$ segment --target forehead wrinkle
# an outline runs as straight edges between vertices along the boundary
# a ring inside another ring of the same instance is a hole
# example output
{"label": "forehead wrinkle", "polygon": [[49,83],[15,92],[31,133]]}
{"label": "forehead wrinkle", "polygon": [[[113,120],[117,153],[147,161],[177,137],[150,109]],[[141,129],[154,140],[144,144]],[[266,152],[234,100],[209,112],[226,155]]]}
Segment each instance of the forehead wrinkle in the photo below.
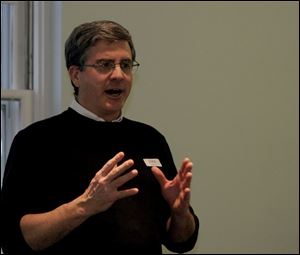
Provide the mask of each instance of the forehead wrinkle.
{"label": "forehead wrinkle", "polygon": [[97,57],[101,59],[107,60],[105,59],[111,60],[113,56],[120,54],[120,52],[122,52],[123,58],[120,55],[120,59],[128,59],[132,60],[132,55],[130,47],[128,43],[128,42],[122,40],[118,41],[109,42],[100,40],[101,41],[98,41],[89,49],[85,60],[92,60],[93,58],[98,60]]}

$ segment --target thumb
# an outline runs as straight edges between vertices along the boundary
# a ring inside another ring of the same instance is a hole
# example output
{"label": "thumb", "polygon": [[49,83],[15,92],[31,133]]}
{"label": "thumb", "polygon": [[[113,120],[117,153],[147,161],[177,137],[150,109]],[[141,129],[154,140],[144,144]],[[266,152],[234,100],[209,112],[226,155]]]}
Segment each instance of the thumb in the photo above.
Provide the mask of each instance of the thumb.
{"label": "thumb", "polygon": [[167,180],[163,173],[158,167],[155,166],[151,168],[152,172],[159,183],[162,188],[164,185],[167,181]]}

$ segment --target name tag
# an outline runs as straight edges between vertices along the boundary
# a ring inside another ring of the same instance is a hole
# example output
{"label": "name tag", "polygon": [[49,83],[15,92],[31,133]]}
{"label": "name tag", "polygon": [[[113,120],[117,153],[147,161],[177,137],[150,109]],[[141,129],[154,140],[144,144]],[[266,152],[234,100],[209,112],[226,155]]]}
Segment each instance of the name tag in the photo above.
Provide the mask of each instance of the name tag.
{"label": "name tag", "polygon": [[160,163],[159,159],[143,159],[146,165],[146,166],[150,167],[154,166],[158,167],[162,167],[161,162]]}

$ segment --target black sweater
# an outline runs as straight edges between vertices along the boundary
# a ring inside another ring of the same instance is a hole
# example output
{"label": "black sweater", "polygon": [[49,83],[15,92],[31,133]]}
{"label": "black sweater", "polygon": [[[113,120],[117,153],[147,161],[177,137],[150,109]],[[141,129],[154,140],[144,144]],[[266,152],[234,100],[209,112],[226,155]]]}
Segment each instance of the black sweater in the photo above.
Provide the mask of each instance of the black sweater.
{"label": "black sweater", "polygon": [[[148,125],[123,118],[122,122],[97,122],[81,115],[69,108],[65,112],[45,120],[34,123],[17,134],[12,144],[6,166],[1,194],[2,211],[1,215],[2,227],[2,241],[3,250],[9,254],[113,254],[124,252],[144,254],[161,254],[161,243],[174,252],[184,252],[193,248],[197,239],[199,224],[198,219],[195,214],[196,230],[194,234],[187,242],[177,244],[171,243],[166,234],[166,222],[170,214],[169,207],[161,195],[160,188],[150,168],[145,165],[143,158],[155,158],[160,160],[164,174],[169,179],[173,178],[177,173],[168,144],[163,136],[156,130]],[[139,189],[139,194],[116,201],[108,210],[91,217],[56,244],[41,252],[34,253],[25,242],[20,231],[19,222],[22,216],[29,213],[40,213],[49,211],[76,198],[83,193],[98,170],[119,151],[125,152],[125,160],[133,159],[135,163],[133,167],[139,171],[139,175],[127,183],[121,188],[135,187]]]}

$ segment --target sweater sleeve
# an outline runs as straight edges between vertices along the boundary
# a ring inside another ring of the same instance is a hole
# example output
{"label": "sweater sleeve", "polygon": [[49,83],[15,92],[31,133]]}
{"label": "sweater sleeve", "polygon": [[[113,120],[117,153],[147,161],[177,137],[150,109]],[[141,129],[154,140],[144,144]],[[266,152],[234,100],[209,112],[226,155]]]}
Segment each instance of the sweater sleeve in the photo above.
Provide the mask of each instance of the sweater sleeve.
{"label": "sweater sleeve", "polygon": [[166,233],[164,244],[166,247],[167,248],[171,251],[179,253],[184,253],[189,251],[193,249],[197,241],[199,229],[200,223],[199,225],[199,220],[194,211],[192,207],[190,207],[190,210],[194,218],[195,222],[195,230],[193,234],[187,240],[183,242],[174,242],[171,240],[170,239],[168,235]]}
{"label": "sweater sleeve", "polygon": [[[181,253],[187,252],[193,249],[197,241],[199,229],[199,224],[200,226],[199,220],[192,207],[190,205],[190,211],[192,214],[194,218],[195,224],[195,230],[194,232],[189,239],[184,242],[176,243],[172,241],[169,237],[167,233],[165,233],[164,243],[163,243],[169,250],[174,252]],[[167,163],[168,168],[164,169],[164,173],[167,178],[168,179],[172,179],[176,176],[177,172],[170,148],[165,138],[163,136],[163,155],[165,155],[164,159]]]}
{"label": "sweater sleeve", "polygon": [[30,185],[27,181],[30,174],[28,170],[29,170],[25,163],[28,150],[25,145],[22,137],[19,133],[14,139],[9,153],[3,178],[3,184],[1,192],[1,205],[2,203],[1,218],[2,232],[3,233],[1,240],[1,246],[5,254],[30,254],[31,250],[24,239],[20,227],[20,218],[24,215],[26,204],[26,198],[28,195],[26,186]]}

